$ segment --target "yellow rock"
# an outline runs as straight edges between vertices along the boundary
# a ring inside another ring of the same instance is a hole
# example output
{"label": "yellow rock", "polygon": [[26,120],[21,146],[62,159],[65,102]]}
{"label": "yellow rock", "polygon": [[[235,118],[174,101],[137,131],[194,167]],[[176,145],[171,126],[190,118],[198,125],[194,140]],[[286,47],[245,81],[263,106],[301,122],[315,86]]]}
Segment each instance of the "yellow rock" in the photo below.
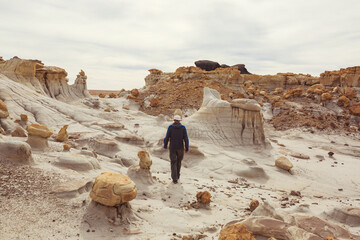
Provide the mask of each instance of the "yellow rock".
{"label": "yellow rock", "polygon": [[7,118],[9,115],[8,109],[5,103],[1,100],[0,101],[0,118]]}
{"label": "yellow rock", "polygon": [[21,121],[27,122],[28,120],[28,116],[26,114],[22,114],[20,115]]}
{"label": "yellow rock", "polygon": [[293,164],[285,157],[282,156],[278,158],[275,161],[275,165],[278,167],[288,171],[293,167]]}
{"label": "yellow rock", "polygon": [[323,101],[327,101],[332,99],[332,95],[331,94],[326,92],[327,93],[323,93],[321,96],[321,100]]}
{"label": "yellow rock", "polygon": [[211,200],[210,200],[212,196],[211,195],[208,191],[203,191],[205,192],[198,192],[196,195],[197,200],[199,203],[208,204],[209,204]]}
{"label": "yellow rock", "polygon": [[49,138],[53,133],[53,131],[45,125],[37,124],[30,124],[32,125],[28,125],[26,129],[27,130],[29,135],[35,136],[39,136],[43,138]]}
{"label": "yellow rock", "polygon": [[90,193],[90,197],[96,202],[100,203],[107,206],[114,206],[119,205],[123,203],[128,202],[135,198],[137,194],[137,190],[136,185],[130,178],[124,175],[117,173],[108,172],[104,172],[99,176],[97,177]]}
{"label": "yellow rock", "polygon": [[68,144],[64,144],[63,147],[63,151],[69,151],[71,148],[72,147]]}
{"label": "yellow rock", "polygon": [[253,237],[253,233],[247,229],[247,227],[243,224],[239,223],[241,224],[237,224],[231,225],[222,229],[220,232],[220,236],[219,236],[218,240],[257,240]]}
{"label": "yellow rock", "polygon": [[68,125],[64,125],[63,129],[62,127],[61,129],[58,134],[57,133],[56,140],[59,142],[63,142],[68,140],[68,135],[67,131]]}
{"label": "yellow rock", "polygon": [[140,160],[139,166],[141,167],[139,168],[146,169],[150,169],[150,167],[152,164],[152,159],[151,161],[150,156],[148,152],[144,150],[140,150],[138,153],[138,156]]}

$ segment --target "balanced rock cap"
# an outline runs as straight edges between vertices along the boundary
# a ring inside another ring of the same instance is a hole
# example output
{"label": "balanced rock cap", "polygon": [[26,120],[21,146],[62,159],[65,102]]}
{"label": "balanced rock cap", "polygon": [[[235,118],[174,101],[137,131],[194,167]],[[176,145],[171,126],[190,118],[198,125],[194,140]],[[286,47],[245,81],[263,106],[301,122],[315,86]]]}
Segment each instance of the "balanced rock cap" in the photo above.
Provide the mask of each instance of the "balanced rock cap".
{"label": "balanced rock cap", "polygon": [[179,115],[175,115],[174,118],[174,120],[181,121],[181,117]]}

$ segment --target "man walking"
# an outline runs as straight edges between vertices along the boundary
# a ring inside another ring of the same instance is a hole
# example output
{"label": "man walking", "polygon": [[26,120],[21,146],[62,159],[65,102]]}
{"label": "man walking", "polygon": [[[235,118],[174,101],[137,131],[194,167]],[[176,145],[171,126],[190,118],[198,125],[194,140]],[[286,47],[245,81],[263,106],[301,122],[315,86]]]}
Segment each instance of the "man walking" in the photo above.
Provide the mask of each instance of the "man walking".
{"label": "man walking", "polygon": [[[174,115],[174,123],[168,127],[166,135],[164,139],[164,149],[167,149],[168,143],[170,139],[170,149],[171,171],[171,175],[173,183],[177,183],[180,176],[181,162],[183,158],[184,154],[184,147],[186,154],[189,150],[189,141],[187,133],[185,126],[180,123],[181,119],[180,115]],[[185,147],[183,146],[185,142]]]}

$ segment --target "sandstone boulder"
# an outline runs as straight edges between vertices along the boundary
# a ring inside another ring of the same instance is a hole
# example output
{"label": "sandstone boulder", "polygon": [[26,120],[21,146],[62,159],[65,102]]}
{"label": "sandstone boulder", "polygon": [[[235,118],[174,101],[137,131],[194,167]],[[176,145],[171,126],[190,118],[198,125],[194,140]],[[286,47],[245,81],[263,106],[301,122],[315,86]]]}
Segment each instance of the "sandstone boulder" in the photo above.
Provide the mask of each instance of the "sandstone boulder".
{"label": "sandstone boulder", "polygon": [[5,103],[1,100],[0,101],[0,118],[7,118],[9,115],[8,109]]}
{"label": "sandstone boulder", "polygon": [[139,92],[138,89],[135,89],[131,90],[131,92],[132,96],[137,97],[139,96]]}
{"label": "sandstone boulder", "polygon": [[239,223],[241,224],[235,224],[228,226],[224,228],[220,231],[220,235],[218,239],[219,240],[256,240],[256,239],[253,235],[253,233],[249,231],[247,227],[243,224]]}
{"label": "sandstone boulder", "polygon": [[72,146],[68,144],[64,144],[63,147],[63,151],[70,151],[71,147]]}
{"label": "sandstone boulder", "polygon": [[198,202],[204,204],[209,204],[211,201],[211,197],[212,197],[210,193],[208,191],[204,191],[202,192],[198,192],[196,195],[196,197]]}
{"label": "sandstone boulder", "polygon": [[32,125],[28,125],[26,129],[28,132],[29,136],[38,136],[44,138],[49,138],[53,133],[53,131],[45,125],[37,124],[30,124]]}
{"label": "sandstone boulder", "polygon": [[349,87],[345,87],[340,89],[340,93],[347,97],[347,98],[352,99],[356,98],[357,97],[357,93],[353,88]]}
{"label": "sandstone boulder", "polygon": [[303,91],[301,88],[296,88],[294,89],[290,89],[286,92],[283,95],[284,98],[287,99],[291,97],[298,97],[302,95]]}
{"label": "sandstone boulder", "polygon": [[311,86],[307,89],[307,91],[306,92],[310,94],[314,94],[321,95],[326,92],[325,86],[321,84],[315,84]]}
{"label": "sandstone boulder", "polygon": [[329,93],[323,93],[321,96],[321,100],[324,101],[328,101],[332,99],[332,95]]}
{"label": "sandstone boulder", "polygon": [[141,150],[138,152],[138,156],[140,160],[139,164],[140,168],[145,169],[150,169],[151,165],[152,165],[152,161],[151,161],[149,153],[145,150]]}
{"label": "sandstone boulder", "polygon": [[10,161],[16,163],[21,163],[30,164],[34,162],[31,152],[31,148],[29,144],[19,141],[9,141],[7,142],[0,142],[0,160],[3,161]]}
{"label": "sandstone boulder", "polygon": [[280,168],[285,170],[288,171],[292,168],[293,168],[293,164],[285,157],[282,156],[278,158],[275,161],[275,165]]}
{"label": "sandstone boulder", "polygon": [[356,116],[360,116],[360,102],[358,103],[356,103],[350,106],[349,109],[349,110],[351,114]]}
{"label": "sandstone boulder", "polygon": [[348,107],[349,105],[350,99],[349,99],[345,96],[340,96],[338,99],[337,104],[340,106]]}
{"label": "sandstone boulder", "polygon": [[25,114],[20,114],[20,120],[24,122],[27,122],[28,120],[28,116]]}
{"label": "sandstone boulder", "polygon": [[241,73],[242,74],[252,74],[249,72],[248,71],[245,66],[245,64],[237,64],[232,66],[233,67],[237,67],[237,68]]}
{"label": "sandstone boulder", "polygon": [[137,193],[137,189],[135,183],[128,177],[118,173],[104,172],[99,176],[97,177],[90,193],[90,197],[91,197],[93,201],[97,202],[110,207],[122,204],[130,201],[136,197]]}
{"label": "sandstone boulder", "polygon": [[25,129],[20,126],[17,126],[15,130],[11,133],[11,136],[16,137],[27,137],[27,135]]}
{"label": "sandstone boulder", "polygon": [[60,142],[64,142],[68,140],[68,135],[67,131],[68,125],[64,125],[63,128],[61,128],[56,137],[56,141]]}

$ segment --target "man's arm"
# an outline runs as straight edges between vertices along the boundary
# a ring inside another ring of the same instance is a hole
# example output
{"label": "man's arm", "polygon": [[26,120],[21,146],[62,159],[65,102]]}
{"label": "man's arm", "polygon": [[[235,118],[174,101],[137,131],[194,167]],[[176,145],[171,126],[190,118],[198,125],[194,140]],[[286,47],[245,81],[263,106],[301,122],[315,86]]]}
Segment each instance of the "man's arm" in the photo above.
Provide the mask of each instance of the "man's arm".
{"label": "man's arm", "polygon": [[188,152],[189,150],[189,141],[186,128],[187,127],[183,126],[183,130],[184,132],[183,136],[183,140],[185,144],[185,151]]}
{"label": "man's arm", "polygon": [[164,139],[164,148],[167,149],[168,143],[171,136],[171,126],[172,128],[171,124],[168,128],[166,135],[166,137]]}

